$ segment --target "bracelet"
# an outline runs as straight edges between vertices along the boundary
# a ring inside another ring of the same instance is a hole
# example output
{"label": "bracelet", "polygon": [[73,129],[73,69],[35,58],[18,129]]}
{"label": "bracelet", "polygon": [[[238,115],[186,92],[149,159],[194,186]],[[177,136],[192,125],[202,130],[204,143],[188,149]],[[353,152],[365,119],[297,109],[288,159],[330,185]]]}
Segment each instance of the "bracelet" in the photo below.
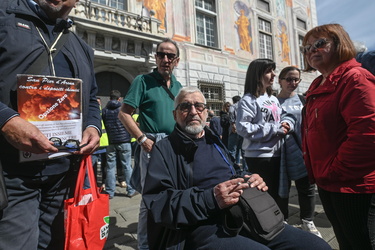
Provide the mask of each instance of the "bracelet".
{"label": "bracelet", "polygon": [[146,135],[142,140],[137,143],[140,145],[141,145],[148,139]]}
{"label": "bracelet", "polygon": [[139,142],[145,137],[147,136],[144,134],[143,134],[137,138],[138,143]]}
{"label": "bracelet", "polygon": [[146,141],[147,140],[147,136],[144,134],[141,135],[141,136],[137,138],[137,141],[139,145],[140,145]]}

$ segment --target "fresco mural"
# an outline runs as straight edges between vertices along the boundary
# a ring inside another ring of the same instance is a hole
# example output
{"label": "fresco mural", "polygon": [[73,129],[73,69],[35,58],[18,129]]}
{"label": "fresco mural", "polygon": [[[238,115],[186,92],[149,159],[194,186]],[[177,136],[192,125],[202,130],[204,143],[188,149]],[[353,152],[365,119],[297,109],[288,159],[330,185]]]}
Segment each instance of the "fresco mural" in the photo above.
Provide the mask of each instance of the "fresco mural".
{"label": "fresco mural", "polygon": [[138,0],[138,2],[143,2],[143,6],[147,11],[147,15],[151,17],[150,12],[152,9],[155,13],[154,17],[160,21],[161,21],[161,23],[160,28],[165,30],[165,25],[166,5],[166,0]]}
{"label": "fresco mural", "polygon": [[290,59],[289,55],[290,51],[288,34],[287,31],[287,27],[284,21],[282,20],[278,20],[278,34],[277,36],[281,44],[281,62],[288,62],[286,63],[290,64]]}
{"label": "fresco mural", "polygon": [[234,23],[235,23],[235,27],[237,30],[240,42],[240,48],[245,51],[252,53],[252,45],[251,28],[250,19],[249,21],[250,10],[246,4],[241,1],[236,1],[234,4],[234,8],[237,14],[239,15],[237,19]]}
{"label": "fresco mural", "polygon": [[277,14],[278,16],[286,18],[285,2],[284,0],[277,0],[276,2],[276,6]]}

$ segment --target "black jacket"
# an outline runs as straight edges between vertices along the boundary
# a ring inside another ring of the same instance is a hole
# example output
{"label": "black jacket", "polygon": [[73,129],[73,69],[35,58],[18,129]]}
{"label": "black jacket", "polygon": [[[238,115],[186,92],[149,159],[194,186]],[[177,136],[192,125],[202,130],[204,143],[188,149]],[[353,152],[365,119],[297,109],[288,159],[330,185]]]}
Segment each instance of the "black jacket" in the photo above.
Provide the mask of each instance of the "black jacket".
{"label": "black jacket", "polygon": [[110,100],[102,111],[102,115],[103,121],[105,126],[109,141],[109,144],[114,144],[125,143],[130,142],[131,138],[131,136],[130,135],[121,122],[118,117],[121,105],[121,102],[120,102],[116,100]]}
{"label": "black jacket", "polygon": [[[17,114],[16,79],[16,75],[24,73],[46,48],[36,28],[37,26],[48,44],[54,39],[48,29],[52,24],[42,19],[32,11],[26,0],[1,0],[0,3],[0,128],[11,118]],[[97,87],[95,79],[95,73],[93,70],[93,50],[82,40],[75,34],[70,31],[68,39],[60,51],[61,55],[60,58],[65,58],[64,63],[70,66],[67,75],[56,75],[62,77],[73,77],[83,79],[82,92],[82,107],[83,129],[89,126],[94,126],[100,130],[101,126],[100,112],[98,103],[96,99]],[[34,167],[25,167],[25,169],[17,168],[18,162],[18,150],[11,146],[1,134],[0,137],[0,158],[4,169],[13,172],[22,172],[31,169],[34,173],[41,169]],[[58,33],[70,25],[62,19],[54,33]],[[35,74],[51,75],[50,66],[46,66],[45,70],[41,72],[31,72]],[[59,72],[58,64],[55,72]],[[31,164],[35,165],[36,161]]]}
{"label": "black jacket", "polygon": [[[194,141],[181,132],[176,125],[172,133],[166,138],[156,143],[151,154],[151,159],[146,178],[143,193],[143,198],[147,208],[149,209],[148,226],[148,241],[150,249],[183,249],[185,239],[190,230],[195,228],[201,222],[208,220],[211,216],[216,217],[221,211],[218,206],[214,197],[212,188],[204,190],[191,185],[193,173],[191,165],[194,161],[194,157],[197,147]],[[220,140],[207,126],[205,129],[205,137],[209,139],[219,146],[226,158],[230,160],[230,156]]]}

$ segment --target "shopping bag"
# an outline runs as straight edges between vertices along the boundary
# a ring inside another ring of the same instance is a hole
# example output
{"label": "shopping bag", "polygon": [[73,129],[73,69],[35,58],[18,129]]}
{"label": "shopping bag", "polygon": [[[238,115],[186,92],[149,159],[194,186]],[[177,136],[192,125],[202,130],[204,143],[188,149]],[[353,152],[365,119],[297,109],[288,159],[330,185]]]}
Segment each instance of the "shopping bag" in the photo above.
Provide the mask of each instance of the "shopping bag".
{"label": "shopping bag", "polygon": [[[92,250],[102,250],[108,237],[109,225],[109,194],[101,194],[99,189],[97,186],[90,155],[85,155],[82,160],[77,179],[74,197],[64,201],[65,225],[65,250],[83,250],[87,249]],[[83,189],[86,171],[88,176],[91,188]]]}

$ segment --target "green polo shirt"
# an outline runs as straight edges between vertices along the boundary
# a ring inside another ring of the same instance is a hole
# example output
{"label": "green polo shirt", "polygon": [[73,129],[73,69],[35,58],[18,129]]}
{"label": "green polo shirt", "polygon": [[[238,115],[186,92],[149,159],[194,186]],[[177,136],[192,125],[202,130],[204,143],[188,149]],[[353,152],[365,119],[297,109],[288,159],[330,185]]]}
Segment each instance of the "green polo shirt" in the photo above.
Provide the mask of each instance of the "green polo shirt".
{"label": "green polo shirt", "polygon": [[[123,102],[135,108],[139,108],[139,113],[138,122],[142,131],[148,133],[163,133],[170,134],[174,128],[175,122],[173,116],[174,102],[170,97],[166,91],[161,85],[164,80],[155,68],[152,73],[144,75],[137,76],[132,83],[126,96],[125,97]],[[182,87],[181,83],[177,81],[173,74],[171,77],[171,84],[169,89],[175,97]]]}

